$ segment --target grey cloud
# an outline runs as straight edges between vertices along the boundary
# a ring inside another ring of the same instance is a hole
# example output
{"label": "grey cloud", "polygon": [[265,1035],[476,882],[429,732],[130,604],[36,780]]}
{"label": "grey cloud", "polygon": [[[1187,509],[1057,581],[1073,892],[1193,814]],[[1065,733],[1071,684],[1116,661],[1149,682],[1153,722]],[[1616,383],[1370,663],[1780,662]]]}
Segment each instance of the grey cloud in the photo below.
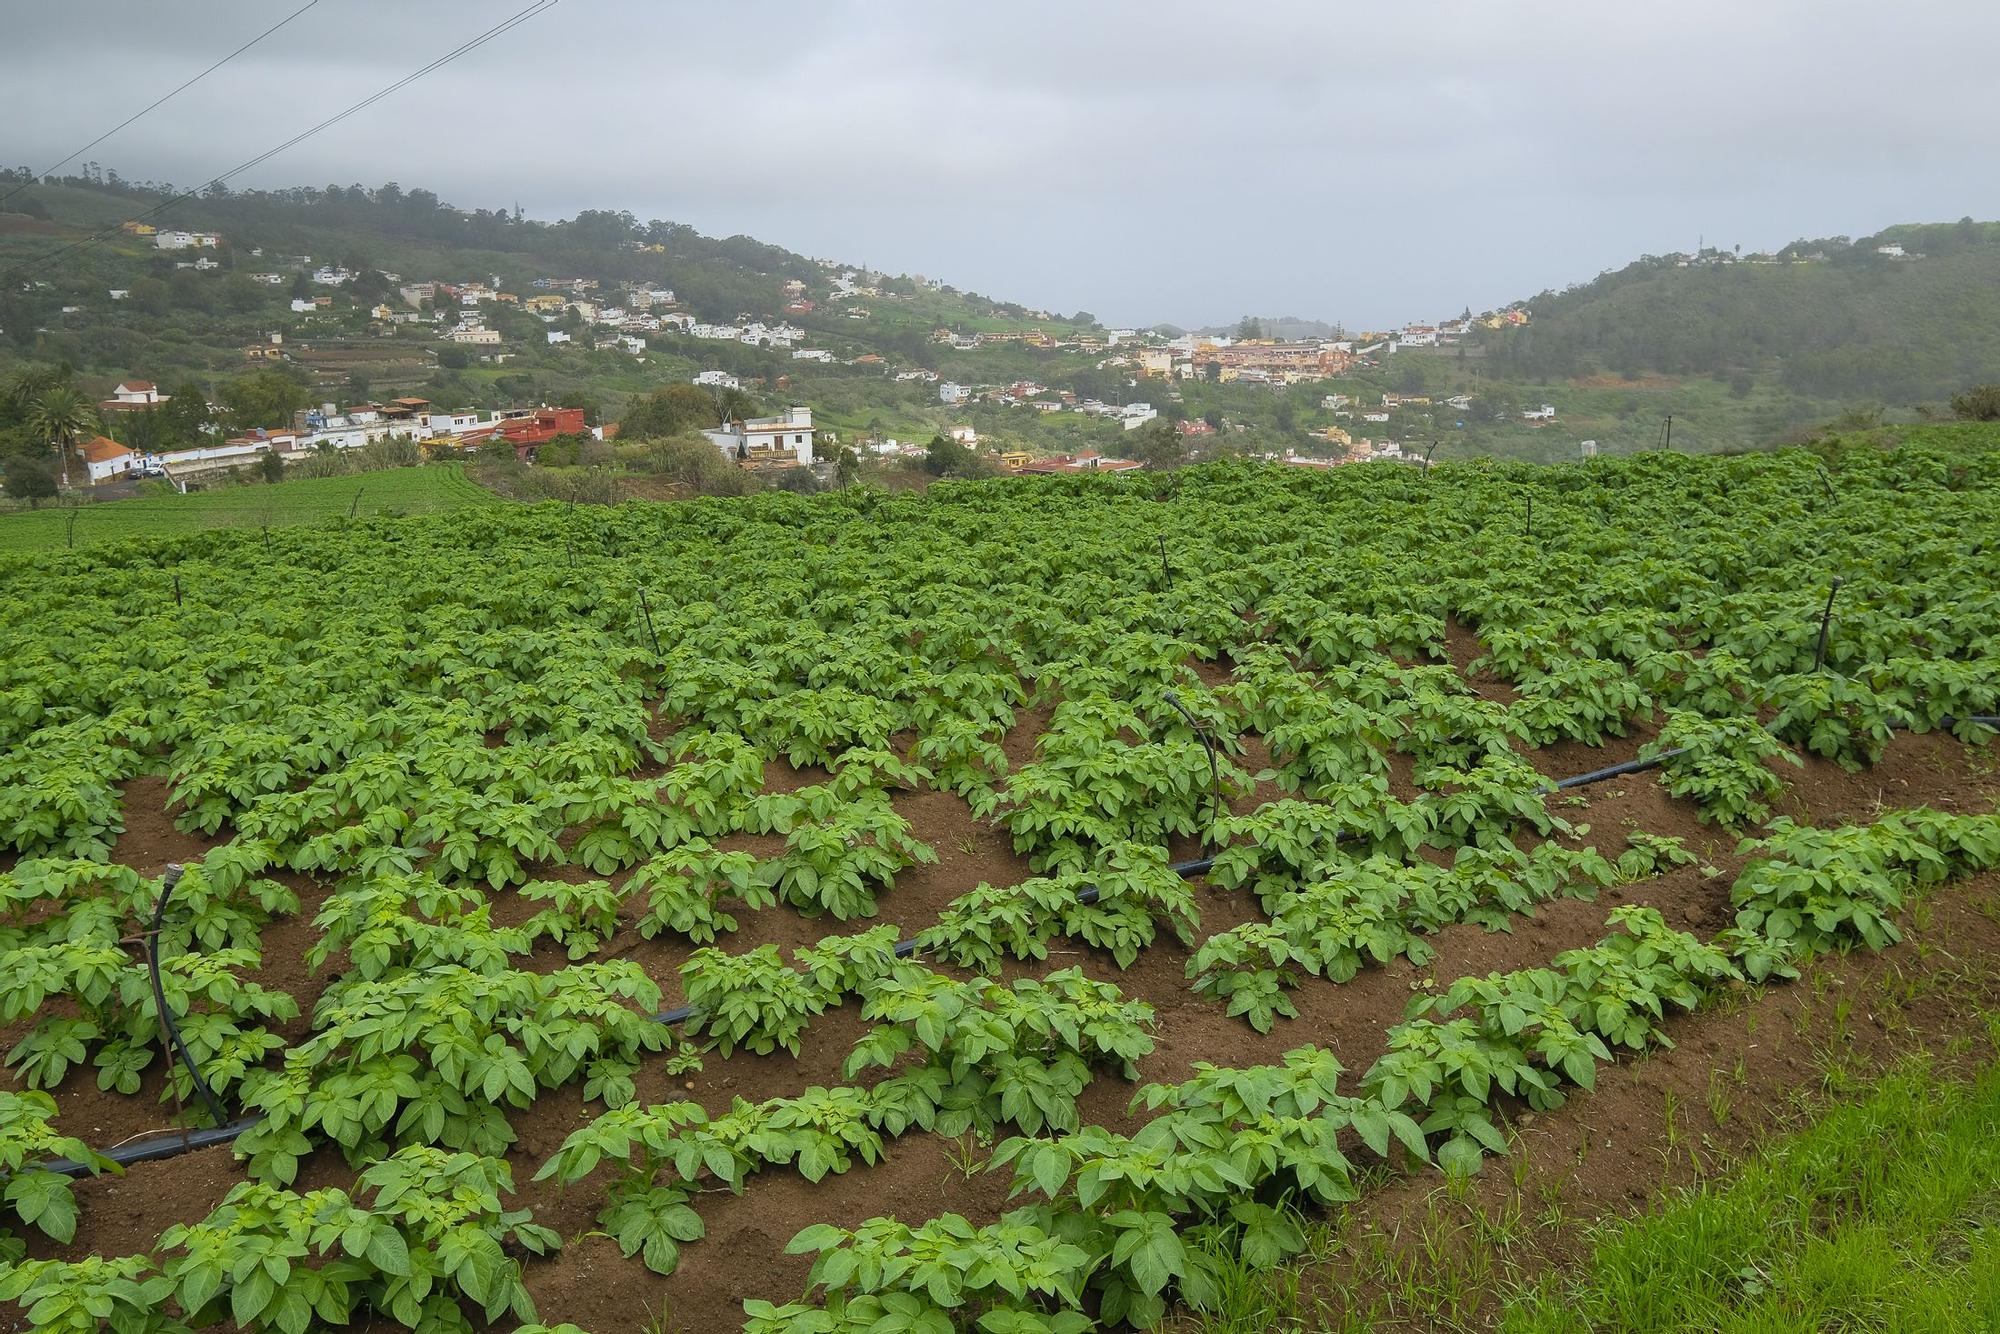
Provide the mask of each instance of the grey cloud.
{"label": "grey cloud", "polygon": [[[1668,5],[1452,0],[1368,8],[1309,0],[1040,0],[994,5],[845,0],[712,4],[566,0],[529,24],[244,178],[251,185],[399,180],[472,207],[519,203],[542,216],[607,206],[755,236],[807,252],[923,272],[994,294],[1124,320],[1217,321],[1246,311],[1311,313],[1363,325],[1479,307],[1587,277],[1634,255],[1710,240],[1761,247],[1805,234],[1866,233],[1894,221],[2000,214],[1985,57],[2000,36],[2000,8],[1974,0],[1884,6],[1843,0],[1694,0]],[[131,176],[192,183],[249,157],[516,10],[526,0],[325,0],[281,33],[91,154]],[[14,76],[0,86],[0,159],[42,167],[287,12],[278,4],[225,0],[179,11],[94,0],[56,4],[0,2]]]}

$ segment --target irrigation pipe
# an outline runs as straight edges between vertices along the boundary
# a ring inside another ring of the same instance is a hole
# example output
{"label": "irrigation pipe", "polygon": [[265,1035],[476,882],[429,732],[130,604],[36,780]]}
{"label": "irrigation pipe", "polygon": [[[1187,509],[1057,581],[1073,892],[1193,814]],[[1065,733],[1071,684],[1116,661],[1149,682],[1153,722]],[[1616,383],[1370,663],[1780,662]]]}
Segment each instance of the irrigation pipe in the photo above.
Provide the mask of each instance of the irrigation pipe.
{"label": "irrigation pipe", "polygon": [[228,1119],[219,1100],[188,1051],[177,1021],[166,1001],[161,973],[159,939],[171,895],[185,872],[181,864],[169,864],[166,868],[146,939],[148,969],[158,1017],[167,1043],[170,1057],[177,1057],[189,1074],[217,1126],[223,1125]]}
{"label": "irrigation pipe", "polygon": [[[229,1143],[261,1124],[262,1117],[249,1117],[205,1130],[171,1132],[107,1150],[100,1156],[120,1165],[163,1160],[185,1153]],[[1690,748],[1680,748],[1647,758],[1628,761],[1559,780],[1543,792],[1566,790],[1649,770],[1687,753]],[[1171,864],[1169,869],[1185,879],[1205,874],[1213,867],[1214,857],[1204,857]],[[71,1177],[85,1175],[93,1170],[92,1166],[69,1159],[55,1159],[41,1165],[40,1169]],[[2000,729],[2000,715],[1973,715],[1961,717],[1947,716],[1939,720],[1939,727],[1945,730],[1963,721]],[[682,1024],[696,1015],[695,1007],[685,1005],[653,1015],[652,1021],[667,1025]],[[919,947],[913,938],[895,944],[894,954],[898,959],[913,957]],[[1095,885],[1079,890],[1078,901],[1086,905],[1097,901],[1101,893]],[[1898,730],[1911,730],[1908,722],[1891,724]]]}

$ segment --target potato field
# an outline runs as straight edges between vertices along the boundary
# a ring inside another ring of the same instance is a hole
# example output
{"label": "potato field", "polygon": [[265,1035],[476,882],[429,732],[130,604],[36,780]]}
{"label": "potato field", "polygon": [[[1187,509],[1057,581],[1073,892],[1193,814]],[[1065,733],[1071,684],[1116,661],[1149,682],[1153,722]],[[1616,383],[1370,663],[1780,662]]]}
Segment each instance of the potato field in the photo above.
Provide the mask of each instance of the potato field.
{"label": "potato field", "polygon": [[[1821,958],[1908,951],[1909,916],[2000,865],[1992,723],[2000,722],[2000,453],[1947,439],[1713,458],[1652,453],[1559,466],[1374,464],[1319,473],[1234,463],[1170,472],[604,508],[518,505],[113,543],[0,559],[0,1328],[83,1331],[394,1329],[1065,1334],[1198,1323],[1232,1282],[1291,1260],[1312,1220],[1403,1185],[1505,1175],[1522,1126],[1591,1118],[1596,1089],[1721,1009],[1785,990]],[[2000,951],[2000,923],[1969,918],[1972,944]]]}

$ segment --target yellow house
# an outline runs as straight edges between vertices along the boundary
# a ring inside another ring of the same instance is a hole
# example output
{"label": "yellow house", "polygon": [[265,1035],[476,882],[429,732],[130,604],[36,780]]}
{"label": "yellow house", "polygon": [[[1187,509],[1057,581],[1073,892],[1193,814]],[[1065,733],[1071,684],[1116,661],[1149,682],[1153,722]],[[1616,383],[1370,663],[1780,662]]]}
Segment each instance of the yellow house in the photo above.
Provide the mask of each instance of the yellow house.
{"label": "yellow house", "polygon": [[538,312],[560,312],[566,303],[566,298],[560,295],[546,294],[529,297],[521,303],[525,309]]}
{"label": "yellow house", "polygon": [[120,224],[120,230],[126,234],[138,236],[151,236],[156,234],[156,229],[153,225],[142,222],[128,220]]}
{"label": "yellow house", "polygon": [[1327,426],[1323,433],[1325,439],[1331,443],[1343,446],[1350,446],[1352,442],[1351,434],[1346,429],[1336,426]]}

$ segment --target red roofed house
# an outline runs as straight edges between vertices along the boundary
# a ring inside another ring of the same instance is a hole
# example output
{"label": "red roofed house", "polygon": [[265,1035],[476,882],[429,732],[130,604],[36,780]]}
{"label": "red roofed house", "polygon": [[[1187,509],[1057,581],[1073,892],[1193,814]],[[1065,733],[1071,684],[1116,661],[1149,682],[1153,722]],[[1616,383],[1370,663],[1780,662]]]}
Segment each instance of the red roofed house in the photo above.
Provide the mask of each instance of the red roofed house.
{"label": "red roofed house", "polygon": [[139,457],[121,444],[102,436],[93,436],[78,446],[79,453],[86,464],[91,484],[127,475],[136,465]]}
{"label": "red roofed house", "polygon": [[144,410],[170,401],[170,396],[160,394],[156,383],[144,381],[125,381],[115,387],[113,397],[100,402],[99,409],[107,411],[127,411]]}
{"label": "red roofed house", "polygon": [[541,447],[560,435],[589,435],[582,408],[543,408],[498,422],[491,430],[460,435],[460,444],[467,446],[503,439],[513,445],[518,458],[532,461]]}

